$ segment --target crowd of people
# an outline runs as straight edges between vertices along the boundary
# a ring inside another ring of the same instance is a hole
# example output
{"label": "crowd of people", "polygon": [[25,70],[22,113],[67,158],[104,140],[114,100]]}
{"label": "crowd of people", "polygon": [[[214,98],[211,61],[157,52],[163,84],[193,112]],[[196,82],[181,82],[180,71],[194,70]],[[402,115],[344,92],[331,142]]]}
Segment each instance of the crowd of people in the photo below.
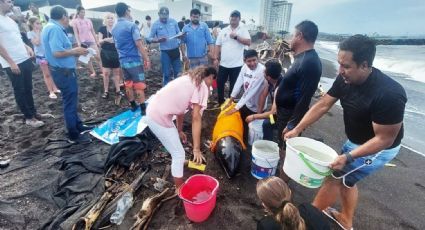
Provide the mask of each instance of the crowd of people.
{"label": "crowd of people", "polygon": [[[119,84],[124,83],[125,95],[130,102],[131,110],[142,114],[146,123],[172,157],[171,172],[177,187],[183,183],[185,155],[182,143],[188,141],[183,129],[183,120],[186,109],[190,109],[192,115],[193,161],[201,164],[205,159],[201,151],[201,138],[202,116],[207,106],[211,86],[217,81],[218,104],[225,103],[225,88],[229,80],[228,97],[231,101],[238,99],[235,107],[227,112],[228,115],[239,111],[244,123],[244,140],[247,140],[248,123],[262,118],[264,139],[278,142],[284,153],[286,139],[298,136],[321,117],[340,99],[343,111],[346,139],[340,154],[329,167],[335,171],[328,177],[311,204],[307,203],[296,206],[291,203],[291,192],[287,184],[289,177],[271,177],[258,181],[257,194],[269,216],[258,223],[258,229],[329,229],[326,216],[338,223],[343,229],[352,229],[354,214],[358,199],[357,182],[380,169],[397,155],[403,135],[403,117],[407,98],[403,87],[373,66],[376,49],[374,41],[363,35],[353,35],[340,43],[338,55],[338,75],[330,90],[309,109],[313,94],[316,90],[322,74],[322,64],[314,47],[318,34],[318,27],[314,22],[306,20],[296,25],[290,43],[295,60],[286,73],[282,73],[282,67],[277,59],[261,64],[257,52],[249,48],[251,41],[249,32],[241,23],[241,13],[235,10],[230,13],[229,25],[221,29],[217,23],[211,31],[200,19],[201,13],[198,9],[190,9],[190,20],[183,19],[179,22],[169,17],[169,8],[161,7],[158,13],[159,19],[153,22],[148,15],[142,25],[133,20],[129,6],[125,3],[117,3],[114,13],[106,13],[101,27],[96,31],[91,21],[85,17],[85,9],[80,6],[72,16],[61,6],[52,7],[49,16],[42,14],[34,4],[29,5],[32,15],[21,16],[11,0],[0,0],[0,63],[11,81],[17,105],[24,116],[26,125],[38,128],[45,125],[36,111],[32,91],[33,60],[40,66],[50,99],[54,99],[61,94],[66,128],[70,143],[91,143],[86,131],[94,128],[81,122],[77,110],[78,104],[77,57],[94,51],[94,58],[88,64],[91,78],[96,76],[93,60],[101,67],[104,86],[103,98],[109,98],[109,78],[112,74],[116,98],[123,96]],[[148,107],[145,102],[146,77],[145,72],[152,67],[148,52],[151,43],[159,43],[163,87],[152,97]],[[341,213],[331,207],[339,197],[342,204]],[[182,74],[184,65],[189,69]],[[175,124],[172,117],[177,116]]]}

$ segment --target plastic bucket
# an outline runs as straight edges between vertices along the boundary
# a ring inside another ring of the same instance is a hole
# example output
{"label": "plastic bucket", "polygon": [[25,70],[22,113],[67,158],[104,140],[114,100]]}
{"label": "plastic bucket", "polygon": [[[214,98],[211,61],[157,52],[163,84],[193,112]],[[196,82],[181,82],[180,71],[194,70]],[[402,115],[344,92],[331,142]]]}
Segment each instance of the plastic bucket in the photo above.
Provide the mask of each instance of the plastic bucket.
{"label": "plastic bucket", "polygon": [[279,155],[279,148],[277,143],[271,141],[263,140],[258,140],[253,143],[252,150],[252,158],[251,173],[255,178],[260,179],[275,175],[278,164],[280,158]]}
{"label": "plastic bucket", "polygon": [[260,140],[263,139],[263,125],[264,119],[258,119],[260,120],[255,120],[249,123],[248,125],[249,129],[249,133],[248,140],[249,145],[253,145],[253,144],[256,140]]}
{"label": "plastic bucket", "polygon": [[286,156],[283,167],[284,172],[292,179],[303,186],[310,188],[317,188],[321,186],[326,176],[329,176],[333,171],[328,167],[338,155],[335,150],[323,143],[306,137],[296,137],[286,140]]}
{"label": "plastic bucket", "polygon": [[184,206],[186,214],[189,220],[196,222],[200,222],[204,221],[208,218],[215,206],[217,193],[219,186],[219,182],[214,178],[210,176],[201,174],[197,174],[190,177],[186,181],[181,187],[179,191],[179,196],[183,201]]}

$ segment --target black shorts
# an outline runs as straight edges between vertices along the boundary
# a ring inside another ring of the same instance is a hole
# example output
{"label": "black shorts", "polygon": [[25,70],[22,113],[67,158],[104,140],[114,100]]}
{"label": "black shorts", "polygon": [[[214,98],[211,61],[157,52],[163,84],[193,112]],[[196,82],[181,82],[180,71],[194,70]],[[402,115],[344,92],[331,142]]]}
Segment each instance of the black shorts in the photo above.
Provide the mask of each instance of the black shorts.
{"label": "black shorts", "polygon": [[105,68],[118,68],[120,67],[119,56],[118,58],[118,53],[115,51],[106,50],[102,49],[100,53],[100,55],[102,63],[102,67]]}

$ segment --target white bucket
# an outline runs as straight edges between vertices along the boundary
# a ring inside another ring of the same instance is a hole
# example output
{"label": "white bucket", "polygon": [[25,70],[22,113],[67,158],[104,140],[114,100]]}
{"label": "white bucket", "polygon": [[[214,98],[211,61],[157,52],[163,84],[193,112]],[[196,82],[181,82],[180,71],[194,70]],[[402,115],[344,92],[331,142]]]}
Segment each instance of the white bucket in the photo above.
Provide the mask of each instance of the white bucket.
{"label": "white bucket", "polygon": [[292,179],[303,186],[310,188],[317,188],[321,186],[326,176],[330,175],[332,171],[328,166],[339,155],[332,148],[321,142],[305,137],[297,137],[286,140],[286,156],[283,167],[284,172]]}
{"label": "white bucket", "polygon": [[251,173],[255,178],[260,179],[275,175],[279,160],[280,159],[279,154],[279,148],[277,143],[271,141],[263,140],[258,140],[253,143],[252,150],[252,160]]}
{"label": "white bucket", "polygon": [[248,125],[249,129],[248,142],[251,147],[255,141],[263,139],[263,129],[262,124],[263,126],[264,119],[258,119],[260,120],[255,120],[249,123]]}

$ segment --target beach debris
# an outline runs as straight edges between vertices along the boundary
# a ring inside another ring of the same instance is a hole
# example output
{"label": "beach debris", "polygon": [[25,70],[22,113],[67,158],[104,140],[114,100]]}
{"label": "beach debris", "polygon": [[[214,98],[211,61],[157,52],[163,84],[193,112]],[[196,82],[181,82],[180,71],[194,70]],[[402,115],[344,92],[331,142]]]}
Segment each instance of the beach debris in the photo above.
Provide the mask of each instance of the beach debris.
{"label": "beach debris", "polygon": [[167,179],[169,175],[171,170],[171,166],[167,164],[163,174],[162,178],[156,178],[155,181],[156,181],[153,185],[155,190],[159,191],[157,192],[161,192],[163,191],[168,187],[172,187],[172,184],[165,179]]}
{"label": "beach debris", "polygon": [[148,229],[149,224],[156,211],[160,208],[162,204],[169,200],[173,199],[178,196],[177,195],[174,189],[166,188],[165,190],[158,194],[149,197],[144,201],[140,210],[136,216],[136,221],[132,227],[129,229],[139,230],[144,229],[142,230]]}
{"label": "beach debris", "polygon": [[9,166],[11,160],[9,159],[5,160],[0,160],[0,169],[1,169],[5,168]]}
{"label": "beach debris", "polygon": [[[81,217],[74,225],[72,229],[75,230],[88,230],[95,226],[94,225],[98,219],[102,220],[107,219],[109,220],[109,218],[113,212],[115,212],[119,201],[126,193],[130,192],[134,198],[134,192],[140,188],[143,183],[143,179],[150,170],[151,169],[150,165],[147,165],[142,172],[131,184],[121,183],[112,179],[106,180],[110,183],[111,181],[116,182],[106,188],[107,190],[101,197],[92,207],[85,216]],[[119,167],[113,170],[116,175],[122,175],[119,168],[123,167]]]}
{"label": "beach debris", "polygon": [[294,58],[291,52],[290,46],[288,42],[282,39],[278,39],[274,40],[273,45],[271,45],[266,41],[265,41],[257,46],[256,51],[257,51],[261,61],[264,63],[268,61],[268,60],[275,59],[279,60],[279,61],[283,67],[289,67],[290,64],[293,63]]}
{"label": "beach debris", "polygon": [[113,195],[109,192],[105,192],[102,196],[84,217],[81,217],[75,224],[72,229],[75,230],[80,230],[78,229],[85,230],[90,230],[93,224],[97,219],[102,211],[110,200],[112,196]]}

